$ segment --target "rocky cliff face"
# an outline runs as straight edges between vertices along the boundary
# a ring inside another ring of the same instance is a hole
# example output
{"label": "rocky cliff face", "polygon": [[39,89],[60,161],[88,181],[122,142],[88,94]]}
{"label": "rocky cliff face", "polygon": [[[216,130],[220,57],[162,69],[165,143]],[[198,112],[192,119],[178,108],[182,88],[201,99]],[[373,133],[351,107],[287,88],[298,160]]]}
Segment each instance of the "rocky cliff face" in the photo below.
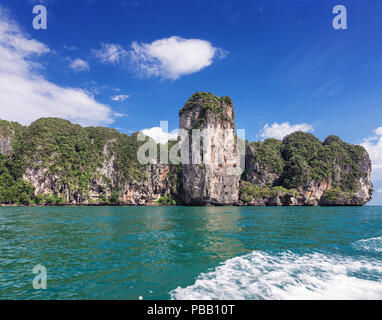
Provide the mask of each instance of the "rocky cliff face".
{"label": "rocky cliff face", "polygon": [[0,120],[0,154],[7,155],[11,153],[13,149],[11,143],[14,138],[19,134],[22,128],[22,126],[16,123],[2,120]]}
{"label": "rocky cliff face", "polygon": [[5,121],[0,121],[0,204],[44,204],[49,205],[78,204],[111,204],[144,205],[183,203],[187,205],[220,205],[271,206],[326,205],[364,205],[372,198],[373,187],[371,181],[371,163],[368,154],[363,147],[346,143],[336,136],[329,136],[323,143],[309,133],[295,132],[281,140],[271,139],[252,143],[246,142],[245,170],[241,175],[233,174],[239,166],[238,151],[233,134],[235,130],[233,103],[229,97],[219,98],[211,93],[196,93],[187,102],[180,112],[179,126],[188,137],[185,141],[189,144],[188,164],[140,164],[137,160],[137,150],[145,142],[138,142],[136,134],[128,136],[108,128],[98,127],[82,127],[61,119],[51,118],[39,119],[27,127]]}
{"label": "rocky cliff face", "polygon": [[0,153],[0,203],[10,204],[14,203],[31,204],[108,204],[151,205],[156,204],[161,197],[172,193],[176,185],[170,166],[162,164],[153,164],[141,165],[137,160],[137,151],[140,145],[135,134],[131,136],[124,135],[108,128],[94,127],[84,128],[61,119],[47,118],[37,120],[28,127],[19,135],[10,135],[11,123],[2,123],[8,136],[0,135],[0,141],[5,141]]}
{"label": "rocky cliff face", "polygon": [[168,165],[148,165],[143,172],[145,180],[140,180],[132,179],[126,180],[120,179],[120,171],[117,165],[114,164],[115,157],[105,158],[102,167],[98,168],[95,175],[89,180],[86,192],[75,186],[69,184],[63,183],[62,178],[59,174],[54,174],[47,168],[42,168],[38,166],[27,167],[22,178],[30,182],[35,189],[35,195],[49,195],[53,196],[58,194],[64,204],[75,205],[104,204],[109,204],[114,192],[116,192],[115,199],[113,204],[138,205],[152,205],[156,204],[160,197],[171,192],[169,174],[170,169]]}
{"label": "rocky cliff face", "polygon": [[[233,169],[238,168],[237,153],[237,148],[234,142],[235,127],[233,105],[231,99],[227,97],[219,98],[209,93],[196,93],[189,99],[184,107],[180,112],[179,128],[185,130],[189,138],[188,143],[190,147],[189,158],[189,164],[183,164],[182,184],[183,190],[182,198],[185,204],[200,205],[212,204],[215,205],[228,205],[237,203],[239,196],[239,187],[240,175],[233,175]],[[193,143],[201,141],[199,148],[192,148]],[[196,137],[198,129],[204,136]],[[200,157],[200,161],[194,160]]]}
{"label": "rocky cliff face", "polygon": [[130,205],[153,205],[158,201],[160,197],[171,192],[169,176],[170,168],[168,165],[157,164],[153,165],[148,165],[141,168],[141,179],[128,177],[124,177],[118,164],[118,146],[112,144],[117,144],[116,139],[111,139],[105,145],[103,151],[103,160],[102,167],[97,168],[97,173],[96,178],[92,180],[89,186],[90,190],[89,202],[96,203],[102,202],[102,198],[101,194],[108,199],[112,196],[113,191],[118,192],[118,198],[120,203]]}
{"label": "rocky cliff face", "polygon": [[323,143],[309,133],[296,132],[279,141],[274,139],[249,144],[247,148],[246,168],[241,186],[240,203],[245,205],[363,205],[371,200],[373,189],[371,181],[371,164],[368,154],[362,146],[348,144],[335,136],[329,136]]}
{"label": "rocky cliff face", "polygon": [[7,136],[9,137],[0,137],[0,153],[5,154],[3,155],[7,155],[12,151],[11,142],[11,137]]}

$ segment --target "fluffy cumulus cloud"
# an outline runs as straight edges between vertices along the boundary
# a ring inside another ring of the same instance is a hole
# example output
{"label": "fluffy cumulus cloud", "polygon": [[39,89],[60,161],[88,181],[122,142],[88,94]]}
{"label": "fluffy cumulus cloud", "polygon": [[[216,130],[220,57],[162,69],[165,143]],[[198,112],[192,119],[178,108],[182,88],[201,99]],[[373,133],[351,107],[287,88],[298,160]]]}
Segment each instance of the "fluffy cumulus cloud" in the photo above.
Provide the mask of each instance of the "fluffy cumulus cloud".
{"label": "fluffy cumulus cloud", "polygon": [[122,95],[116,95],[111,97],[111,100],[115,101],[122,102],[128,99],[131,96],[124,94],[120,94]]}
{"label": "fluffy cumulus cloud", "polygon": [[378,180],[382,180],[382,127],[378,127],[375,131],[374,130],[375,136],[365,139],[361,145],[367,150],[370,156],[372,163],[372,169],[373,180],[377,181]]}
{"label": "fluffy cumulus cloud", "polygon": [[158,143],[164,144],[167,143],[168,140],[176,140],[178,136],[178,133],[174,131],[170,132],[166,132],[160,127],[152,127],[154,128],[140,130],[142,133],[152,138]]}
{"label": "fluffy cumulus cloud", "polygon": [[102,43],[101,48],[97,50],[93,50],[93,52],[97,59],[99,59],[102,63],[107,64],[124,64],[128,55],[128,51],[123,48],[122,46],[115,44]]}
{"label": "fluffy cumulus cloud", "polygon": [[273,125],[265,124],[260,133],[260,136],[265,139],[270,138],[274,138],[282,140],[284,137],[296,131],[311,132],[313,131],[313,127],[310,125],[305,123],[292,125],[288,122],[285,122],[280,124],[276,123],[271,124]]}
{"label": "fluffy cumulus cloud", "polygon": [[89,64],[85,61],[79,58],[76,58],[70,62],[69,67],[73,70],[77,72],[88,71],[90,70]]}
{"label": "fluffy cumulus cloud", "polygon": [[227,52],[219,48],[214,47],[210,42],[198,39],[186,39],[175,36],[171,36],[173,37],[157,40],[151,43],[141,43],[133,42],[131,46],[131,50],[129,54],[131,64],[133,65],[141,76],[149,77],[153,76],[162,78],[175,80],[182,76],[191,74],[199,71],[211,65],[216,58],[224,58],[227,54]]}
{"label": "fluffy cumulus cloud", "polygon": [[214,47],[210,42],[198,39],[186,39],[175,36],[171,36],[173,37],[157,40],[151,43],[143,43],[133,42],[128,50],[117,44],[108,44],[102,43],[101,48],[93,51],[94,55],[101,63],[106,64],[129,66],[139,77],[156,77],[175,80],[182,76],[191,74],[199,71],[211,65],[215,59],[224,59],[229,53],[222,49]]}
{"label": "fluffy cumulus cloud", "polygon": [[68,88],[59,86],[47,80],[41,74],[42,66],[35,59],[49,52],[49,48],[42,43],[28,37],[19,27],[16,22],[9,18],[9,13],[0,6],[0,118],[8,120],[17,121],[23,124],[27,124],[41,117],[61,117],[85,125],[109,124],[113,121],[114,115],[110,107],[99,103],[91,96],[83,90],[75,88]]}

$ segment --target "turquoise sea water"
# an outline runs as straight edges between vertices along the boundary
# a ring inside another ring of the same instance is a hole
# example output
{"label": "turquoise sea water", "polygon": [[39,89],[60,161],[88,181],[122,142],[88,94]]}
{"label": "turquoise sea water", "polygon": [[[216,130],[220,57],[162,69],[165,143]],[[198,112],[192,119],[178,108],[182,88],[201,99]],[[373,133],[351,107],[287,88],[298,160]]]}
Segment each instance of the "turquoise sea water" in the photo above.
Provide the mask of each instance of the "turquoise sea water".
{"label": "turquoise sea water", "polygon": [[[0,299],[140,299],[243,299],[382,299],[382,207],[256,207],[51,207],[15,208],[0,208]],[[48,278],[46,290],[35,290],[31,284],[35,275],[31,271],[37,263],[46,266]]]}

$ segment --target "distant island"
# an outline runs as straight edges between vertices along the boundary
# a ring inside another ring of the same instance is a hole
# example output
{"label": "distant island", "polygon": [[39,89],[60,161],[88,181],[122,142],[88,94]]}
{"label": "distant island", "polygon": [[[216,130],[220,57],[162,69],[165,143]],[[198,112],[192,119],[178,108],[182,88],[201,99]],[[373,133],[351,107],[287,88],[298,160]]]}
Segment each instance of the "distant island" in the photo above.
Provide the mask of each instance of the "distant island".
{"label": "distant island", "polygon": [[[368,153],[362,146],[345,143],[336,136],[328,136],[323,143],[310,133],[294,132],[282,140],[270,139],[251,143],[245,140],[245,169],[241,175],[231,176],[226,174],[227,164],[140,164],[137,159],[138,148],[144,143],[137,140],[138,133],[127,135],[106,127],[83,127],[59,118],[40,118],[28,126],[0,120],[0,205],[227,205],[250,206],[279,206],[328,205],[361,206],[371,200],[373,189],[371,181],[371,164]],[[233,101],[228,97],[218,97],[210,93],[196,92],[179,112],[180,122],[178,127],[189,132],[196,128],[214,128],[218,131],[229,129],[235,130]],[[212,135],[213,147],[225,149]]]}

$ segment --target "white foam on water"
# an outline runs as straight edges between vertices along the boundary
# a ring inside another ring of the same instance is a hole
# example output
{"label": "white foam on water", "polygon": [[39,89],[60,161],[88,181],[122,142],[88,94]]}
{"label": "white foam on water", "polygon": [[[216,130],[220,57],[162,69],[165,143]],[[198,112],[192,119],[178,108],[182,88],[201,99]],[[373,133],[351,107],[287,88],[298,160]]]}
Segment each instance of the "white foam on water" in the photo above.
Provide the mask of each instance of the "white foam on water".
{"label": "white foam on water", "polygon": [[199,299],[206,300],[215,299],[220,300],[225,299],[232,300],[255,299],[376,299],[382,299],[382,262],[374,259],[358,259],[336,255],[327,255],[319,253],[314,253],[301,255],[289,252],[272,255],[259,251],[255,251],[250,254],[228,260],[211,272],[200,274],[194,284],[185,288],[179,287],[170,292],[171,298],[189,300]]}
{"label": "white foam on water", "polygon": [[380,237],[376,237],[365,239],[360,240],[354,243],[353,245],[356,249],[360,249],[373,252],[382,252],[382,236],[378,236]]}

